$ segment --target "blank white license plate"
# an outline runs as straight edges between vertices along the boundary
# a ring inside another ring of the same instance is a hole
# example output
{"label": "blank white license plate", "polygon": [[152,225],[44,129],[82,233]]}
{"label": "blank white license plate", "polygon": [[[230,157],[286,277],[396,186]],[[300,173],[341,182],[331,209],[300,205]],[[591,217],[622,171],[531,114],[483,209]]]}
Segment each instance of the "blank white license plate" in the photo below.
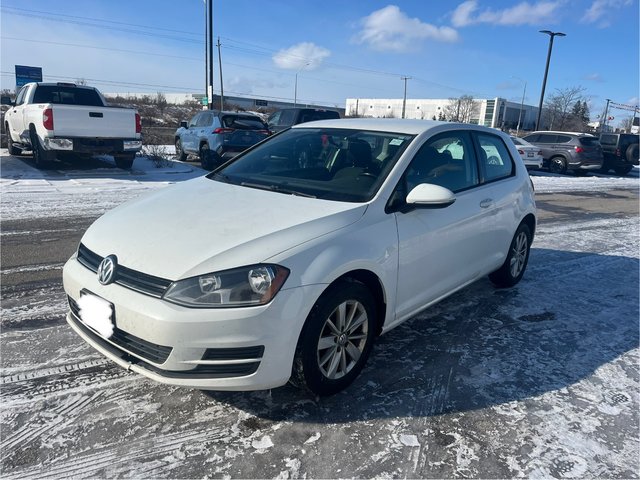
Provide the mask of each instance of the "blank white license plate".
{"label": "blank white license plate", "polygon": [[113,304],[98,296],[85,291],[83,291],[78,302],[80,320],[86,325],[94,330],[103,337],[107,338],[111,337],[114,331],[114,309]]}
{"label": "blank white license plate", "polygon": [[534,154],[531,152],[530,152],[526,155],[529,157],[534,157]]}

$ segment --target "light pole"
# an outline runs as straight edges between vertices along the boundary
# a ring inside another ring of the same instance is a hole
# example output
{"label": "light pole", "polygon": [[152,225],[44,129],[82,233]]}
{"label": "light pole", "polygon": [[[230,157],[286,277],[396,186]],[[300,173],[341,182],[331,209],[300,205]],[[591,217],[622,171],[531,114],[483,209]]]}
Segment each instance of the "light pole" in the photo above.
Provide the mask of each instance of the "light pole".
{"label": "light pole", "polygon": [[401,118],[404,119],[405,117],[406,100],[407,84],[407,80],[412,78],[413,77],[404,76],[400,78],[404,81],[404,92],[402,108],[402,114]]}
{"label": "light pole", "polygon": [[519,136],[519,131],[521,124],[522,115],[527,85],[527,81],[523,79],[518,77],[512,76],[512,78],[514,78],[524,82],[524,85],[522,97],[519,114],[517,128],[516,136]]}
{"label": "light pole", "polygon": [[307,62],[296,72],[295,77],[294,97],[294,108],[296,107],[297,103],[297,92],[298,74],[305,68],[310,65],[310,62]]}
{"label": "light pole", "polygon": [[550,61],[553,45],[554,36],[558,36],[562,37],[567,35],[561,32],[552,32],[548,30],[543,30],[539,32],[549,35],[550,38],[545,70],[542,87],[537,118],[536,125],[536,130],[539,130],[540,122],[545,91]]}

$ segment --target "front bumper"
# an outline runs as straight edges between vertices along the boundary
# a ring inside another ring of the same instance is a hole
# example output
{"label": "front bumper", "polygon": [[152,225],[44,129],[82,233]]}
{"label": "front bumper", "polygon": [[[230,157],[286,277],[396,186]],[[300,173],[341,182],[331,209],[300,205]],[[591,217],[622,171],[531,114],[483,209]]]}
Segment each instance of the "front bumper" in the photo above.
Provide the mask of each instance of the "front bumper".
{"label": "front bumper", "polygon": [[[118,284],[100,285],[96,274],[79,263],[74,255],[66,264],[63,273],[64,287],[72,305],[66,319],[71,327],[89,344],[122,367],[162,383],[196,388],[218,390],[256,390],[272,388],[285,384],[290,377],[297,341],[304,322],[313,304],[324,288],[321,284],[280,291],[271,303],[264,306],[245,308],[201,309],[187,308],[136,292]],[[114,304],[116,332],[107,340],[80,321],[73,307],[83,288]]]}
{"label": "front bumper", "polygon": [[45,137],[43,142],[45,150],[68,151],[79,153],[104,154],[112,154],[126,152],[136,152],[142,149],[142,143],[141,139],[129,138],[124,139],[120,138],[97,138],[75,137]]}

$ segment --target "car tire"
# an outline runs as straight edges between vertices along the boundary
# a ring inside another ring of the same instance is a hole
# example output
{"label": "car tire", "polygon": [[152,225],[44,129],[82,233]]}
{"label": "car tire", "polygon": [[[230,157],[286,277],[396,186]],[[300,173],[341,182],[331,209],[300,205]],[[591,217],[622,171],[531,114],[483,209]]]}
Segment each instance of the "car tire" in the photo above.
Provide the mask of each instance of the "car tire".
{"label": "car tire", "polygon": [[627,162],[631,163],[635,163],[637,164],[640,158],[639,157],[640,153],[639,152],[639,144],[633,144],[628,147],[626,151],[626,156]]}
{"label": "car tire", "polygon": [[210,170],[214,167],[211,163],[210,150],[209,145],[205,143],[200,146],[199,152],[199,156],[202,168],[206,170]]}
{"label": "car tire", "polygon": [[8,123],[5,123],[5,133],[8,152],[10,155],[14,156],[19,155],[22,153],[22,149],[15,146],[14,147],[13,141],[9,132],[9,127]]}
{"label": "car tire", "polygon": [[499,269],[489,275],[490,280],[498,287],[503,288],[511,287],[517,284],[521,279],[525,272],[529,257],[531,241],[531,232],[528,226],[523,222],[517,229],[510,245],[508,253],[504,263]]}
{"label": "car tire", "polygon": [[374,342],[377,313],[373,296],[365,285],[354,281],[341,281],[329,287],[318,300],[311,311],[305,323],[297,345],[292,374],[292,383],[298,386],[302,386],[319,396],[331,395],[342,390],[351,384],[361,371],[371,351]]}
{"label": "car tire", "polygon": [[632,165],[627,165],[623,166],[614,168],[615,173],[620,176],[626,176],[632,169]]}
{"label": "car tire", "polygon": [[549,169],[551,173],[561,174],[565,174],[567,170],[567,165],[566,161],[564,157],[558,156],[554,156],[549,161]]}
{"label": "car tire", "polygon": [[30,132],[30,139],[32,148],[32,152],[36,168],[40,169],[48,167],[50,163],[55,159],[55,153],[45,150],[42,145],[36,132],[34,127],[31,125]]}
{"label": "car tire", "polygon": [[186,154],[182,148],[182,146],[180,138],[176,138],[175,143],[175,153],[178,160],[183,162],[187,160],[188,155]]}
{"label": "car tire", "polygon": [[131,170],[135,157],[135,152],[126,153],[114,155],[114,159],[117,167],[124,170]]}

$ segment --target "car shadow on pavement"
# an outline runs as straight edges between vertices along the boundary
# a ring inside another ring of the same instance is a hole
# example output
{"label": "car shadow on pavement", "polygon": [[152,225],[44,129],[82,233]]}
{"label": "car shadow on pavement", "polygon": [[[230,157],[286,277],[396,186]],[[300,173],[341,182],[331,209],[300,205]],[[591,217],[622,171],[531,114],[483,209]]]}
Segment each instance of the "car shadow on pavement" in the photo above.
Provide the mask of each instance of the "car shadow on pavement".
{"label": "car shadow on pavement", "polygon": [[630,376],[635,369],[633,360],[618,358],[639,345],[638,319],[639,311],[638,271],[640,262],[635,258],[533,248],[528,269],[521,283],[511,289],[495,289],[488,280],[481,280],[445,300],[379,338],[364,370],[349,388],[331,397],[319,398],[289,385],[269,391],[251,392],[203,392],[213,400],[234,406],[255,416],[256,429],[264,427],[265,422],[288,421],[315,423],[342,423],[380,418],[425,417],[486,408],[525,400],[568,387],[592,376],[598,368],[615,361],[623,363],[620,368]]}

